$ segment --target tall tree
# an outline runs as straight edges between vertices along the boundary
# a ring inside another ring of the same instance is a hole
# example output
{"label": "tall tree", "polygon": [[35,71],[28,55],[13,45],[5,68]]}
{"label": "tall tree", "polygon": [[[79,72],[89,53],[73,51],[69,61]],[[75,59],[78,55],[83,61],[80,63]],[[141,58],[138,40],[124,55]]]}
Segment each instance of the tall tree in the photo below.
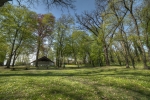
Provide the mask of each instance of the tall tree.
{"label": "tall tree", "polygon": [[116,21],[118,24],[119,25],[118,28],[119,31],[116,33],[119,33],[119,40],[121,43],[123,47],[125,52],[124,52],[126,56],[125,57],[126,64],[126,68],[129,68],[129,59],[128,59],[129,57],[132,63],[133,68],[135,68],[135,62],[133,57],[130,51],[130,46],[128,36],[129,36],[126,31],[125,24],[125,23],[127,20],[127,19],[125,20],[125,19],[127,15],[127,11],[126,9],[122,7],[122,3],[116,0],[117,1],[110,1],[109,4],[109,8],[111,12],[112,10],[112,16],[114,16]]}
{"label": "tall tree", "polygon": [[69,35],[73,24],[74,24],[74,20],[72,16],[68,15],[69,16],[63,15],[62,16],[62,17],[57,20],[55,30],[55,44],[56,58],[56,63],[57,67],[61,67],[63,63],[64,59],[63,60],[65,53],[65,49],[67,41],[66,43],[66,41]]}
{"label": "tall tree", "polygon": [[5,5],[7,6],[1,8],[0,10],[1,14],[0,17],[2,26],[1,30],[3,31],[3,34],[5,34],[6,40],[8,42],[9,48],[7,63],[7,68],[9,68],[12,61],[12,60],[16,60],[14,59],[13,58],[14,55],[15,57],[19,49],[23,44],[28,39],[32,37],[32,35],[33,29],[31,28],[33,21],[31,18],[34,13],[28,10],[27,8],[23,7],[17,7],[7,4],[9,5]]}
{"label": "tall tree", "polygon": [[[111,45],[115,31],[116,31],[119,25],[119,23],[116,23],[116,22],[113,18],[111,14],[113,13],[108,10],[110,10],[109,7],[109,2],[111,1],[107,0],[96,0],[96,10],[93,11],[89,13],[87,12],[85,12],[81,15],[76,15],[78,21],[83,27],[83,28],[88,30],[96,36],[96,38],[99,38],[99,41],[97,41],[102,43],[100,43],[102,46],[105,58],[105,63],[108,67],[110,65],[109,50],[109,46]],[[109,20],[114,20],[114,22],[112,22]]]}
{"label": "tall tree", "polygon": [[144,4],[141,6],[137,9],[136,8],[136,13],[137,13],[140,24],[140,30],[142,31],[144,40],[143,41],[145,44],[148,50],[148,57],[150,62],[150,10],[149,5],[150,7],[150,2],[146,0],[142,3]]}
{"label": "tall tree", "polygon": [[70,43],[69,44],[71,49],[72,55],[72,56],[74,59],[75,64],[78,64],[80,60],[80,64],[82,61],[85,65],[86,61],[86,60],[88,53],[87,53],[89,49],[90,43],[88,40],[89,40],[89,35],[84,31],[78,30],[74,30],[70,37]]}
{"label": "tall tree", "polygon": [[51,14],[43,14],[45,15],[40,14],[36,16],[38,17],[36,18],[37,22],[35,25],[35,30],[36,28],[35,34],[37,41],[36,39],[37,43],[37,47],[36,58],[36,62],[35,66],[38,67],[38,59],[40,50],[41,50],[43,51],[43,55],[44,57],[44,52],[45,52],[44,49],[44,44],[47,40],[52,35],[55,21],[55,17]]}
{"label": "tall tree", "polygon": [[138,40],[136,41],[138,42],[141,49],[141,55],[144,67],[145,68],[147,69],[148,68],[146,54],[144,47],[144,45],[142,41],[141,36],[140,28],[138,23],[138,19],[136,17],[135,8],[136,10],[135,4],[136,4],[135,0],[125,1],[127,0],[122,0],[122,1],[124,5],[123,5],[126,10],[130,13],[133,23],[135,27],[135,32],[137,36]]}

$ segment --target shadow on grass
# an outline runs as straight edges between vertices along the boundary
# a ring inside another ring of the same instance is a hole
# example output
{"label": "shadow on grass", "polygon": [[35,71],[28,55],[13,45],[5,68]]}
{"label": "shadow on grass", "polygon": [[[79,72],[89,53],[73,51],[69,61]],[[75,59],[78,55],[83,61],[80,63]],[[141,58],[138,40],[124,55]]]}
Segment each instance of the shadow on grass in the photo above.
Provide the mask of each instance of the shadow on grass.
{"label": "shadow on grass", "polygon": [[[123,85],[118,85],[112,84],[113,87],[117,88],[121,88],[125,90],[131,91],[137,93],[146,97],[146,98],[150,98],[150,94],[148,90],[147,89],[143,89],[145,90],[139,88],[133,85],[136,85],[134,84],[129,84],[125,86]],[[134,100],[138,100],[139,99],[138,96],[134,98],[137,98]],[[108,86],[109,86],[109,85],[108,84]],[[150,99],[148,99],[148,100],[149,100]]]}
{"label": "shadow on grass", "polygon": [[38,73],[39,70],[35,71],[34,69],[35,72],[30,72],[16,73],[14,72],[22,72],[20,71],[11,71],[15,73],[2,73],[1,72],[0,76],[115,76],[113,77],[117,76],[115,77],[119,76],[124,77],[131,75],[129,76],[145,76],[149,77],[150,75],[149,73],[146,73],[139,71],[127,69],[120,69],[122,70],[118,69],[120,70],[116,69],[103,69],[93,70],[92,72],[92,69],[87,71],[88,70],[84,71],[77,70],[77,72],[61,72],[61,71],[62,70],[58,70],[56,71],[60,71],[60,72],[53,72],[52,70],[55,70],[53,69],[51,70],[48,70],[48,72],[41,73],[41,72]]}
{"label": "shadow on grass", "polygon": [[[145,76],[149,77],[150,75],[150,73],[148,73],[142,72],[145,70],[140,70],[134,69],[136,70],[130,69],[128,69],[120,67],[92,67],[69,67],[62,69],[63,68],[59,69],[53,68],[46,70],[47,69],[43,70],[37,70],[33,69],[25,71],[26,70],[21,69],[12,71],[8,70],[10,72],[6,73],[3,73],[3,70],[0,71],[0,76],[9,76],[7,77],[12,76],[40,76],[38,77],[43,76],[107,76],[120,77],[124,78],[129,76],[133,76],[133,77],[128,77],[130,78],[134,78],[135,75],[136,76],[142,76],[146,77]],[[73,69],[73,72],[68,72],[71,71],[72,71]]]}
{"label": "shadow on grass", "polygon": [[[1,73],[0,76],[7,76],[5,77],[14,76],[27,76],[36,77],[45,76],[43,77],[52,76],[57,76],[55,77],[61,76],[59,77],[63,76],[96,76],[100,77],[111,76],[115,78],[116,77],[124,77],[122,78],[127,77],[133,79],[135,79],[137,75],[138,76],[142,76],[146,77],[145,76],[149,77],[150,75],[150,73],[145,73],[141,71],[137,70],[125,69],[119,69],[115,68],[111,69],[98,69],[92,70],[92,67],[91,70],[84,70],[86,71],[82,70],[83,71],[78,70],[73,72],[61,72],[61,70],[54,71],[54,72],[50,70],[42,72],[38,70],[34,72],[27,71],[22,73],[20,72],[22,71],[10,71],[13,73],[4,73],[6,74]],[[139,89],[131,88],[134,87],[132,84],[127,86],[118,85],[115,83],[109,83],[104,85],[108,86],[106,85],[111,86],[109,85],[116,87],[122,88],[126,90],[126,89],[131,91],[136,92],[140,94],[144,95],[148,98],[150,98],[149,95],[150,95],[147,91],[146,93],[142,88],[141,90]],[[71,99],[79,100],[84,99],[86,98],[82,98],[80,94],[76,93],[77,94],[74,94],[69,91],[70,92],[65,92],[61,90],[55,90],[55,89],[51,91],[47,91],[51,94],[56,94],[54,93],[62,94],[68,96],[73,98]],[[92,87],[96,90],[99,85],[100,87],[100,84],[94,84],[92,83],[94,87]],[[98,95],[102,95],[101,91],[99,91]],[[150,80],[146,80],[144,81],[148,81]],[[83,94],[86,95],[86,94],[87,93]],[[94,77],[90,77],[92,78]],[[99,77],[98,79],[100,79]],[[20,73],[17,73],[18,72]]]}

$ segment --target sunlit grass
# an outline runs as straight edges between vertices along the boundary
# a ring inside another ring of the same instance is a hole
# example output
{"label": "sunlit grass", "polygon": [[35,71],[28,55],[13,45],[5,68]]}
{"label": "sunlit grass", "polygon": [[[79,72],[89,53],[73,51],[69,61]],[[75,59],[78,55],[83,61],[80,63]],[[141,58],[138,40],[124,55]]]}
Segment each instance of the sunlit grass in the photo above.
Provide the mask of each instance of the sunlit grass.
{"label": "sunlit grass", "polygon": [[148,70],[143,70],[135,69],[137,70],[129,69],[125,69],[125,67],[97,67],[93,68],[89,68],[71,69],[59,69],[53,70],[55,69],[49,70],[19,70],[13,71],[6,69],[0,68],[0,100],[14,100],[18,99],[25,100],[150,100],[150,71]]}

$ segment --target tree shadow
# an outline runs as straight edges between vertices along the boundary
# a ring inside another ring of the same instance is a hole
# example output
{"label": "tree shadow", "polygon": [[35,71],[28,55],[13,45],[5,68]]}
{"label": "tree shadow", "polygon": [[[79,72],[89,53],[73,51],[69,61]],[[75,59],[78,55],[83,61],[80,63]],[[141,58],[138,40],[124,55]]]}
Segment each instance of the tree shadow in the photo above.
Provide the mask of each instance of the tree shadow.
{"label": "tree shadow", "polygon": [[[142,72],[141,74],[141,71],[137,71],[133,70],[133,71],[129,69],[121,69],[121,70],[116,68],[108,69],[102,69],[92,70],[92,67],[91,70],[80,71],[80,70],[78,67],[79,70],[75,71],[77,72],[61,72],[63,69],[55,69],[43,70],[46,72],[42,73],[37,71],[41,71],[39,70],[33,70],[35,72],[29,72],[32,71],[32,70],[28,70],[25,72],[21,73],[22,70],[18,70],[12,71],[14,73],[0,73],[0,76],[7,76],[5,77],[9,76],[7,77],[12,76],[32,76],[30,77],[35,76],[33,77],[37,76],[39,77],[42,76],[112,76],[116,77],[114,76],[118,77],[121,76],[119,77],[134,76],[144,76],[149,77],[150,75],[149,73],[146,73]],[[55,71],[57,70],[58,71],[60,72],[56,72]],[[70,70],[69,67],[67,70]],[[74,69],[76,69],[75,67]],[[55,70],[54,72],[53,71],[54,70]],[[64,69],[65,70],[67,69]]]}

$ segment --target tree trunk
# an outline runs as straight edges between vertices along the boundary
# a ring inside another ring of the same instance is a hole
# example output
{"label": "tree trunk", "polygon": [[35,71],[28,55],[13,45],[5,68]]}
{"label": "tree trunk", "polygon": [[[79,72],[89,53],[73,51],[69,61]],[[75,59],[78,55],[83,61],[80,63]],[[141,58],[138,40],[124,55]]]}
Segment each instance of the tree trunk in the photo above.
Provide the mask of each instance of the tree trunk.
{"label": "tree trunk", "polygon": [[106,44],[104,46],[104,50],[105,58],[106,66],[110,66],[109,58],[108,53],[108,48]]}
{"label": "tree trunk", "polygon": [[90,53],[91,52],[88,52],[89,60],[88,58],[88,62],[91,66],[92,62],[92,59]]}
{"label": "tree trunk", "polygon": [[63,53],[61,48],[60,53],[60,67],[62,67],[63,63]]}
{"label": "tree trunk", "polygon": [[148,50],[148,60],[150,63],[150,47]]}
{"label": "tree trunk", "polygon": [[16,58],[15,55],[16,57],[16,52],[13,57],[13,60],[12,67],[14,67]]}
{"label": "tree trunk", "polygon": [[12,41],[12,46],[9,57],[7,62],[7,66],[6,64],[7,68],[10,68],[10,66],[13,54],[15,43],[18,33],[19,30],[16,30],[15,36],[13,42]]}
{"label": "tree trunk", "polygon": [[115,62],[112,54],[113,50],[110,50],[110,54],[109,52],[110,56],[110,60],[112,64],[113,63]]}
{"label": "tree trunk", "polygon": [[138,47],[136,41],[134,41],[134,46],[133,44],[134,48],[135,55],[137,59],[136,60],[137,62],[141,62],[140,58],[140,54],[137,52],[142,50],[138,50]]}
{"label": "tree trunk", "polygon": [[57,56],[56,61],[56,65],[59,69],[60,66],[59,65],[59,58]]}
{"label": "tree trunk", "polygon": [[13,54],[10,54],[9,58],[8,59],[6,64],[7,68],[10,68],[11,61]]}
{"label": "tree trunk", "polygon": [[122,51],[122,55],[125,55],[124,56],[126,64],[126,68],[130,68],[129,63],[129,57],[128,59],[129,55],[127,51],[126,45],[124,41],[121,42],[121,43],[124,50],[124,54],[123,53]]}
{"label": "tree trunk", "polygon": [[83,59],[83,64],[86,64],[86,56],[84,56]]}
{"label": "tree trunk", "polygon": [[38,61],[40,48],[41,43],[40,38],[39,36],[38,38],[38,43],[37,41],[38,45],[37,43],[37,50],[36,57],[35,68],[36,66],[38,70]]}
{"label": "tree trunk", "polygon": [[145,49],[144,48],[141,40],[139,28],[137,20],[134,15],[133,10],[133,2],[135,1],[131,0],[129,6],[127,5],[125,0],[123,0],[124,6],[130,13],[131,15],[132,20],[133,18],[133,22],[135,26],[137,37],[137,44],[138,42],[140,47],[142,51],[141,53],[142,53],[141,57],[142,55],[143,66],[144,64],[144,69],[148,69],[146,56]]}
{"label": "tree trunk", "polygon": [[128,56],[125,57],[126,64],[126,68],[130,68],[129,65],[129,63]]}
{"label": "tree trunk", "polygon": [[131,52],[130,52],[128,44],[126,44],[127,46],[127,51],[129,55],[133,68],[135,69],[135,62],[133,57],[132,56]]}
{"label": "tree trunk", "polygon": [[120,66],[122,66],[122,65],[119,55],[117,55],[117,59]]}
{"label": "tree trunk", "polygon": [[142,52],[142,59],[144,67],[144,69],[148,69],[146,56],[145,49],[144,51],[143,45],[141,41],[140,34],[137,22],[133,15],[134,14],[131,14],[134,21],[136,28],[137,33],[136,31],[138,38],[137,42],[138,42],[142,51],[141,54]]}

